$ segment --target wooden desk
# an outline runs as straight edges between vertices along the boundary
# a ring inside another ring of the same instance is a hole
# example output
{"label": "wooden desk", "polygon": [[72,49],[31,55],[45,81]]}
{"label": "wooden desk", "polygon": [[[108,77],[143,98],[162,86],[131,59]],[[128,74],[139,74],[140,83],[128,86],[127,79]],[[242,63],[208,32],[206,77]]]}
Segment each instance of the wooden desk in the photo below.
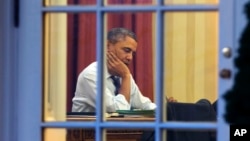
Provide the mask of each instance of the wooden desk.
{"label": "wooden desk", "polygon": [[[115,130],[110,129],[108,130],[107,131],[107,140],[110,141],[139,141],[141,140],[141,136],[143,132],[143,130],[141,129],[113,129]],[[68,129],[67,134],[67,141],[94,141],[95,139],[95,131],[92,129]],[[148,122],[153,121],[156,119],[152,117],[119,117],[121,118],[115,117],[111,117],[113,118],[107,118],[107,121],[112,121],[131,122],[135,121],[138,122],[139,121],[143,122],[147,121]],[[96,118],[93,116],[68,116],[67,119],[69,121],[94,121]]]}

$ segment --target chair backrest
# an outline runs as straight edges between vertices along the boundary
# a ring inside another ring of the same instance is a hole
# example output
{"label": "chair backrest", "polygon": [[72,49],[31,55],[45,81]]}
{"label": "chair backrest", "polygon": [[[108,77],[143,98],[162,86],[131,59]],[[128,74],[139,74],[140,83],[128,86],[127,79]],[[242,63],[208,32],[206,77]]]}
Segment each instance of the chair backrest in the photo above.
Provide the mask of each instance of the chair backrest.
{"label": "chair backrest", "polygon": [[[201,99],[196,103],[171,103],[169,102],[167,106],[167,117],[169,121],[186,121],[190,122],[195,121],[193,122],[206,121],[216,121],[216,113],[213,107],[209,101],[205,99]],[[168,141],[215,141],[216,139],[216,132],[214,131],[199,131],[191,130],[187,131],[181,130],[168,130],[167,135],[167,137]],[[153,141],[154,139],[154,131],[147,131],[143,133],[142,140],[144,141]]]}

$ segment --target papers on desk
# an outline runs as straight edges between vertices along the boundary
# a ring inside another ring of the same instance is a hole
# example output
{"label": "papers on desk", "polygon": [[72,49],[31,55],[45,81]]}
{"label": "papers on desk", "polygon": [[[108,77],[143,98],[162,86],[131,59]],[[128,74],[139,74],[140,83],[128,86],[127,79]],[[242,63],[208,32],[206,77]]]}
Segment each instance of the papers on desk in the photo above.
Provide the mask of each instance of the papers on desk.
{"label": "papers on desk", "polygon": [[155,113],[155,111],[153,110],[141,110],[135,109],[133,110],[117,110],[116,112],[120,115],[124,115],[124,117],[154,117]]}

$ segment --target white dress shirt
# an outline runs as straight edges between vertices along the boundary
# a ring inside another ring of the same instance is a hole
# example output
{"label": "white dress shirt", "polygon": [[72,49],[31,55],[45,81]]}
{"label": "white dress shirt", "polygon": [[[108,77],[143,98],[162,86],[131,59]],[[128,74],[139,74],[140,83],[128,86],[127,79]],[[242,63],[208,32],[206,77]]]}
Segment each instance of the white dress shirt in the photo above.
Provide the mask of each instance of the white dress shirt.
{"label": "white dress shirt", "polygon": [[[119,94],[115,95],[114,90],[115,92],[115,87],[113,83],[113,80],[109,77],[112,75],[110,75],[105,67],[104,71],[105,85],[104,92],[105,100],[106,111],[109,112],[114,112],[117,110],[130,110],[132,106],[132,108],[141,109],[146,110],[155,109],[156,107],[155,103],[152,103],[150,99],[142,95],[132,76],[131,77],[130,103],[128,103],[123,94]],[[96,106],[97,84],[97,62],[93,62],[80,73],[78,77],[75,95],[72,100],[73,104],[72,108],[72,112],[95,112]]]}

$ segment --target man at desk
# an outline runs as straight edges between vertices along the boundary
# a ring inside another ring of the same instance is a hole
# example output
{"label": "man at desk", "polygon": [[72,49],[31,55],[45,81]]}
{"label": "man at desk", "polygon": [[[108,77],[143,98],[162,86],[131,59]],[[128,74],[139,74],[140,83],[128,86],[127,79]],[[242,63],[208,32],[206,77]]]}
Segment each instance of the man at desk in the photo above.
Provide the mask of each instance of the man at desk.
{"label": "man at desk", "polygon": [[[131,31],[127,29],[123,28],[113,28],[108,32],[107,39],[107,59],[106,64],[104,70],[105,82],[106,86],[104,89],[104,95],[106,100],[104,104],[105,104],[107,112],[114,112],[117,110],[129,110],[132,108],[147,110],[156,108],[156,105],[148,98],[142,95],[132,76],[128,67],[133,58],[133,54],[136,52],[137,46],[137,42],[136,35]],[[79,74],[76,89],[74,98],[71,100],[73,101],[72,112],[95,112],[96,107],[97,85],[97,62],[93,62],[88,66]]]}

